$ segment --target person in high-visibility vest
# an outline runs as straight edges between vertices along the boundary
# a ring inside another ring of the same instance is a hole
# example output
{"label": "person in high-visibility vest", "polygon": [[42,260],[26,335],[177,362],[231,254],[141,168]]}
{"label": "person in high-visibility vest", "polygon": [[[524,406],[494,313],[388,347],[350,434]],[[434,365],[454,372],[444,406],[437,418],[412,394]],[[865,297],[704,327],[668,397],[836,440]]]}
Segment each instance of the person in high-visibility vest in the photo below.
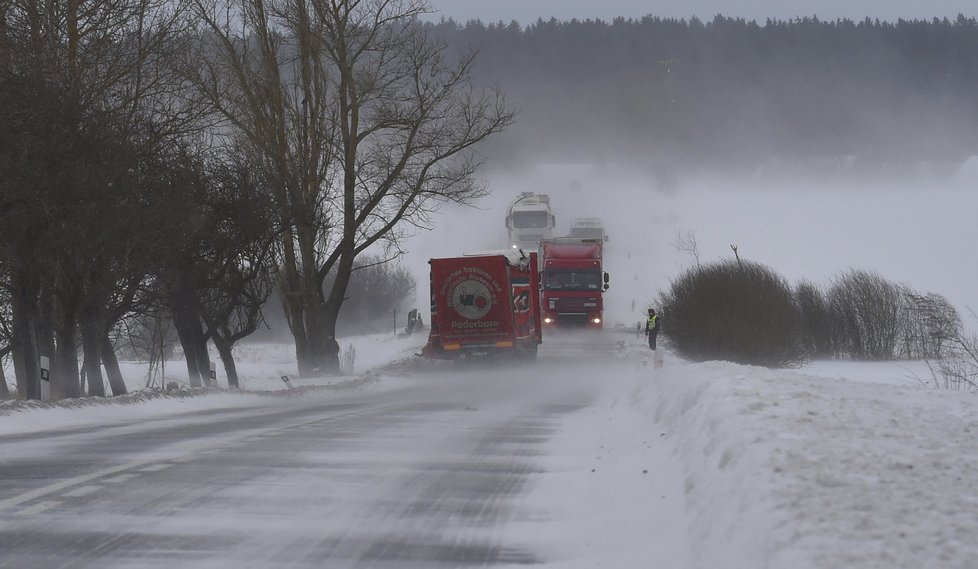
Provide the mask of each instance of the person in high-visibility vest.
{"label": "person in high-visibility vest", "polygon": [[655,314],[655,310],[650,308],[648,311],[648,316],[645,329],[645,333],[648,338],[650,348],[654,351],[656,350],[656,340],[660,326],[659,316]]}

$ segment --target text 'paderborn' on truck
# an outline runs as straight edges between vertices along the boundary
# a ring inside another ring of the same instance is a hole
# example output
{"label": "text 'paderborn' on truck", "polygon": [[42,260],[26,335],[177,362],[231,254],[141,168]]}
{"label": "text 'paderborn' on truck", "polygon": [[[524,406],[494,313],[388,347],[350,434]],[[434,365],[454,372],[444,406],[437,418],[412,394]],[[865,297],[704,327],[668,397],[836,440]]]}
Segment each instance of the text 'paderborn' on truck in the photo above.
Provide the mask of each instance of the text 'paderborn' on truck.
{"label": "text 'paderborn' on truck", "polygon": [[556,223],[556,219],[551,209],[549,195],[529,192],[523,192],[508,206],[505,224],[508,231],[509,246],[515,249],[536,250],[542,240],[552,238]]}
{"label": "text 'paderborn' on truck", "polygon": [[504,250],[463,256],[430,260],[431,322],[428,342],[422,350],[422,356],[437,359],[463,359],[476,357],[505,356],[535,358],[542,339],[537,252],[523,253],[517,250]]}
{"label": "text 'paderborn' on truck", "polygon": [[603,293],[609,289],[609,274],[603,270],[602,261],[603,244],[601,239],[582,239],[563,237],[541,242],[542,258],[542,306],[544,326],[554,328],[603,328]]}

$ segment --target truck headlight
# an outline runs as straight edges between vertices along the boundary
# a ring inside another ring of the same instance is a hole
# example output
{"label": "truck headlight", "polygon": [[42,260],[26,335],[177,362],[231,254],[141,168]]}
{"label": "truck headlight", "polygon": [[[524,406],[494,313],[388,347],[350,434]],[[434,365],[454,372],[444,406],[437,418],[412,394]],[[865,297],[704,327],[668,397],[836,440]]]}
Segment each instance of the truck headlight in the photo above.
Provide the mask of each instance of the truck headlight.
{"label": "truck headlight", "polygon": [[548,316],[543,319],[544,323],[548,323],[546,324],[552,323],[553,319],[552,318]]}
{"label": "truck headlight", "polygon": [[601,318],[594,318],[593,317],[592,322],[596,324],[600,324],[601,322]]}

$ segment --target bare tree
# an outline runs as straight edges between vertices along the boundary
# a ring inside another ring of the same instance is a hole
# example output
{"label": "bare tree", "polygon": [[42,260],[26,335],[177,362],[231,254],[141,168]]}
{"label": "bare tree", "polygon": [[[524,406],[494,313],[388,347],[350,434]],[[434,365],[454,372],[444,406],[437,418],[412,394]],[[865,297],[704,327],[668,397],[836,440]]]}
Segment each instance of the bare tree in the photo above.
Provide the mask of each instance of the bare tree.
{"label": "bare tree", "polygon": [[236,388],[240,387],[233,355],[233,346],[240,340],[255,332],[263,321],[262,308],[272,293],[274,270],[274,242],[277,237],[268,218],[275,211],[266,203],[268,197],[252,175],[245,162],[234,162],[227,164],[219,164],[213,175],[214,185],[211,207],[219,219],[209,240],[211,248],[209,265],[214,271],[200,295],[201,315],[207,327],[207,334],[216,347],[225,369],[229,387]]}
{"label": "bare tree", "polygon": [[[471,85],[472,52],[452,58],[444,44],[429,38],[416,18],[430,10],[427,2],[419,0],[246,0],[239,2],[196,0],[196,16],[206,23],[215,43],[203,42],[189,77],[205,92],[236,134],[250,144],[275,195],[282,229],[280,287],[302,375],[339,373],[336,325],[358,254],[381,244],[395,257],[406,226],[427,226],[431,214],[444,202],[469,203],[486,193],[473,179],[478,163],[471,147],[508,126],[514,118],[498,92],[480,92]],[[336,277],[327,293],[322,284],[330,272]]]}
{"label": "bare tree", "polygon": [[695,235],[692,231],[688,230],[683,233],[677,230],[675,238],[671,242],[674,248],[681,253],[689,254],[694,258],[695,264],[697,269],[701,267],[699,251]]}

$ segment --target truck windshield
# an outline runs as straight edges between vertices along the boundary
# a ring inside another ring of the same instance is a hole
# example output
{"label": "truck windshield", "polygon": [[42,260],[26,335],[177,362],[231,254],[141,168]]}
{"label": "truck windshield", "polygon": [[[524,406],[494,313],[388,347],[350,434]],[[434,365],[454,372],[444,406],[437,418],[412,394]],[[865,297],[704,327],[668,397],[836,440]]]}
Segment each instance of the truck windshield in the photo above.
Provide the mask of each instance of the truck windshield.
{"label": "truck windshield", "polygon": [[553,270],[546,270],[544,276],[544,286],[545,290],[596,290],[600,289],[602,281],[600,271],[589,270],[585,271]]}
{"label": "truck windshield", "polygon": [[515,228],[547,228],[549,219],[549,215],[544,211],[526,211],[524,212],[516,212],[512,213],[512,226]]}
{"label": "truck windshield", "polygon": [[603,239],[604,235],[603,229],[599,227],[594,228],[588,227],[572,227],[570,234],[571,237],[586,239]]}

